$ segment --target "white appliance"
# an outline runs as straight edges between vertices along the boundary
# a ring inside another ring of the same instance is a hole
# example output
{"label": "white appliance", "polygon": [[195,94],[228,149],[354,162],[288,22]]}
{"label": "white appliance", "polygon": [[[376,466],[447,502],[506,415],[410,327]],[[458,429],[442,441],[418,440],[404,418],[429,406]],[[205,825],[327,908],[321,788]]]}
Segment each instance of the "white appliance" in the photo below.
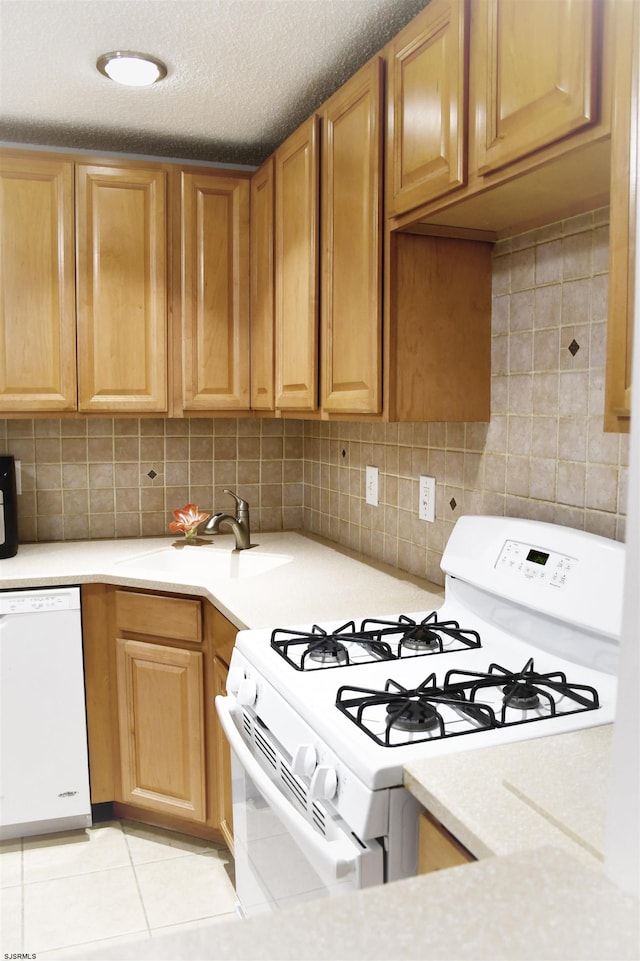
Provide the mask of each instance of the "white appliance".
{"label": "white appliance", "polygon": [[80,590],[76,587],[0,592],[0,838],[4,839],[87,827],[91,822],[80,600]]}
{"label": "white appliance", "polygon": [[441,562],[446,575],[444,605],[436,612],[422,612],[346,624],[325,624],[240,632],[232,655],[226,696],[216,698],[216,706],[232,749],[233,819],[239,912],[247,916],[299,901],[413,875],[417,866],[417,801],[403,788],[403,766],[412,760],[549,735],[614,721],[625,548],[615,541],[555,525],[510,518],[464,516],[456,523]]}

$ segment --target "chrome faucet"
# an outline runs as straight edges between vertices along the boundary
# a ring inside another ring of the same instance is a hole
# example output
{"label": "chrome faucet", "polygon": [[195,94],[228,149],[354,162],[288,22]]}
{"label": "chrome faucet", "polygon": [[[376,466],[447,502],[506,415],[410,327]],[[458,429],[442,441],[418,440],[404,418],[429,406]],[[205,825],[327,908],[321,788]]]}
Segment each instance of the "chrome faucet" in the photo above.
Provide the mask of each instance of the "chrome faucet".
{"label": "chrome faucet", "polygon": [[248,502],[238,496],[232,491],[224,488],[224,493],[231,495],[236,503],[236,516],[222,512],[214,513],[204,526],[201,533],[206,535],[218,533],[221,525],[225,524],[231,528],[235,537],[236,550],[243,550],[251,547],[250,538],[250,522]]}

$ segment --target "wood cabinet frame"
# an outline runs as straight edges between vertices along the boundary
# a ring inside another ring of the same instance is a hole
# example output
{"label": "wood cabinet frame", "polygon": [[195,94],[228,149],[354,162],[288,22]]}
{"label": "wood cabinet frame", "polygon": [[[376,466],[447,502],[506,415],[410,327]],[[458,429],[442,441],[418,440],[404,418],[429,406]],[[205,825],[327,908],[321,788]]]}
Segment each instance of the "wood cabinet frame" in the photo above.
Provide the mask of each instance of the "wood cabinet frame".
{"label": "wood cabinet frame", "polygon": [[426,201],[448,194],[466,182],[468,66],[468,0],[434,0],[389,44],[388,89],[387,214],[391,216],[403,213]]}
{"label": "wood cabinet frame", "polygon": [[322,198],[321,291],[321,349],[320,360],[322,388],[322,414],[377,414],[382,409],[382,363],[383,163],[383,60],[374,58],[342,87],[324,106],[321,114],[322,126],[321,194]]}
{"label": "wood cabinet frame", "polygon": [[2,209],[0,247],[0,408],[3,413],[63,412],[75,410],[77,405],[74,221],[74,165],[63,158],[27,153],[0,151],[0,205]]}
{"label": "wood cabinet frame", "polygon": [[607,337],[607,362],[605,376],[604,431],[628,433],[630,429],[632,344],[634,328],[635,268],[639,201],[638,194],[640,179],[640,12],[636,2],[622,5],[617,17],[617,54],[612,143],[609,267],[609,295]]}
{"label": "wood cabinet frame", "polygon": [[251,373],[251,408],[258,411],[273,411],[275,407],[275,273],[274,254],[275,234],[274,211],[275,197],[275,176],[274,157],[270,156],[251,178],[250,257]]}
{"label": "wood cabinet frame", "polygon": [[76,168],[76,219],[78,378],[78,410],[82,412],[166,412],[168,400],[167,373],[167,172],[163,166],[116,165],[77,163]]}
{"label": "wood cabinet frame", "polygon": [[[600,111],[600,59],[596,42],[602,32],[600,3],[596,0],[555,0],[554,5],[508,0],[474,0],[475,73],[471,88],[470,114],[475,125],[473,167],[480,175],[492,172],[597,122]],[[522,89],[535,77],[538,88],[540,74],[550,81],[545,89]],[[526,41],[520,50],[514,40],[518,19],[522,22],[520,37],[526,31]],[[548,20],[550,11],[556,16],[557,32],[550,32]],[[523,58],[524,53],[536,63],[528,63]]]}
{"label": "wood cabinet frame", "polygon": [[275,152],[275,305],[276,381],[275,404],[278,409],[311,412],[318,410],[318,369],[319,225],[319,117],[314,114]]}
{"label": "wood cabinet frame", "polygon": [[172,170],[173,234],[173,254],[180,267],[174,266],[174,282],[177,288],[175,311],[174,380],[182,388],[174,390],[174,413],[190,412],[239,411],[249,410],[249,239],[250,185],[248,173],[190,167]]}

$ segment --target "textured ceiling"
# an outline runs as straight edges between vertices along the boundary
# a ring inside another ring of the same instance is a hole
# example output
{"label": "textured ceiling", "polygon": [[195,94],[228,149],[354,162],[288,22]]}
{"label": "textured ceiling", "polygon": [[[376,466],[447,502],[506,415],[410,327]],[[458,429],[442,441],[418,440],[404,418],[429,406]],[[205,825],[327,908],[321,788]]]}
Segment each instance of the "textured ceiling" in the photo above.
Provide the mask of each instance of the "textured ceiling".
{"label": "textured ceiling", "polygon": [[[427,0],[0,0],[0,141],[150,154],[233,163],[257,164],[426,4]],[[150,88],[121,88],[98,73],[94,63],[102,52],[131,49],[153,54],[168,65],[168,78]]]}

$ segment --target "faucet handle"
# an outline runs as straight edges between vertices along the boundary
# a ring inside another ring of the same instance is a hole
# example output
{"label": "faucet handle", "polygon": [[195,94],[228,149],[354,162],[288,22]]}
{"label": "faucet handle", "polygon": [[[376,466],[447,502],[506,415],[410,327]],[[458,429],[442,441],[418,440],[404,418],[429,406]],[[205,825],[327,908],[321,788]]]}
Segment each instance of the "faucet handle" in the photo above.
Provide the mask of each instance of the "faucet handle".
{"label": "faucet handle", "polygon": [[243,511],[249,511],[249,505],[247,501],[239,497],[236,493],[229,489],[224,488],[223,491],[233,497],[236,503],[236,507],[238,512]]}

